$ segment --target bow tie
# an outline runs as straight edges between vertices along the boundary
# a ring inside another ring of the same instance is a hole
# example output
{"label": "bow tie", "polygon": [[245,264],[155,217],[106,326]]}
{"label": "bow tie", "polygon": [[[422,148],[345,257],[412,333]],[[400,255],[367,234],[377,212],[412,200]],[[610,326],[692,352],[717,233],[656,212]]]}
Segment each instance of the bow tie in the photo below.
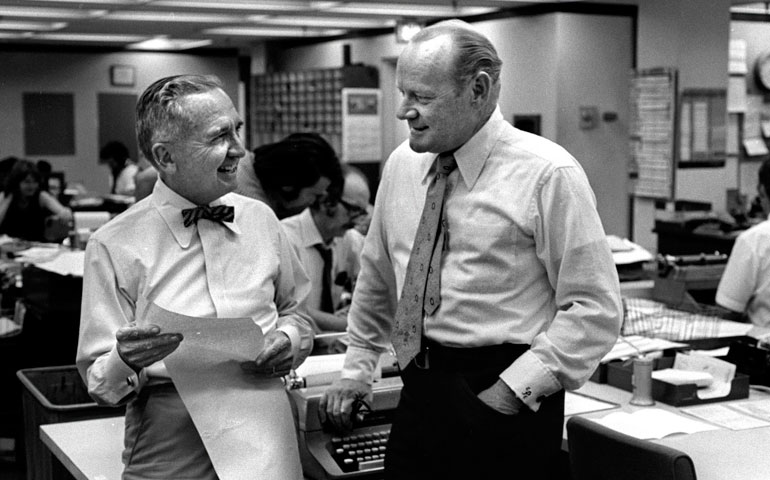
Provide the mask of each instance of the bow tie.
{"label": "bow tie", "polygon": [[182,210],[183,222],[185,227],[189,227],[197,223],[201,219],[207,219],[212,221],[225,222],[232,222],[234,219],[234,206],[219,205],[217,206],[201,206],[185,209]]}

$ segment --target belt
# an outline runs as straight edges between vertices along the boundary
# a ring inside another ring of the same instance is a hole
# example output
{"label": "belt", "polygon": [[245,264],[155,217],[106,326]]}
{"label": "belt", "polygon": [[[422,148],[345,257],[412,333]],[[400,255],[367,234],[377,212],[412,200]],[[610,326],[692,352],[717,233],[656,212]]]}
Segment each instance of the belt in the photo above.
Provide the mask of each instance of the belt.
{"label": "belt", "polygon": [[529,349],[529,344],[513,344],[509,343],[474,347],[448,347],[423,337],[420,350],[413,360],[414,364],[418,369],[425,370],[435,369],[440,370],[474,370],[506,362],[512,363],[516,358]]}

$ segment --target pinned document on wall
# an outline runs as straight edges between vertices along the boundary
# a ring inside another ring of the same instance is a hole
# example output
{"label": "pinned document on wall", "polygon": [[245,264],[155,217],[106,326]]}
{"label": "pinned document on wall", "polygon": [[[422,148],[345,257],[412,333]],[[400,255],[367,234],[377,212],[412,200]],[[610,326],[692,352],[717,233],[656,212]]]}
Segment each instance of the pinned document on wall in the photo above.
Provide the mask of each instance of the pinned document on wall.
{"label": "pinned document on wall", "polygon": [[343,88],[342,93],[342,160],[346,162],[380,162],[382,158],[381,90],[374,88]]}

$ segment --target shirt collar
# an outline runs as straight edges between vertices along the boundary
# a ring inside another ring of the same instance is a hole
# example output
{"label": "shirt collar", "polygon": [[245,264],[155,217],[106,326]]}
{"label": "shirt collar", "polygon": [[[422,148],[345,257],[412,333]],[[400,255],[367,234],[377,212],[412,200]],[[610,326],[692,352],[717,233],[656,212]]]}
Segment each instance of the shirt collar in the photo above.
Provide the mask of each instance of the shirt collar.
{"label": "shirt collar", "polygon": [[[162,217],[178,243],[183,248],[189,247],[197,226],[187,227],[184,226],[181,211],[183,209],[196,207],[196,205],[175,192],[160,179],[156,183],[152,193],[152,199],[153,205]],[[237,224],[240,213],[239,209],[236,209],[234,222],[225,222],[221,225],[239,235],[241,231]],[[229,197],[226,195],[211,202],[209,205],[214,206],[233,203],[223,201]]]}
{"label": "shirt collar", "polygon": [[[469,190],[473,188],[480,174],[487,159],[491,153],[499,136],[500,128],[504,119],[498,105],[483,127],[464,144],[453,153],[457,163],[460,175]],[[435,160],[438,156],[432,154],[423,166],[422,175],[423,182],[428,182],[431,175],[435,169]]]}

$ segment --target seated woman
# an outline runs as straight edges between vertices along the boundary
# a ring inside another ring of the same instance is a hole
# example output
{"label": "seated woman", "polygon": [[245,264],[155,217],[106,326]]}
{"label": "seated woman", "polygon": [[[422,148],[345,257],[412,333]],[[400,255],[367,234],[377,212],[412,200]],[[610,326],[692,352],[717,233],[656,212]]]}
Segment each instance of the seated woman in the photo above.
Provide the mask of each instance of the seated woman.
{"label": "seated woman", "polygon": [[110,183],[111,193],[114,194],[128,196],[133,196],[135,191],[136,186],[134,182],[134,177],[139,170],[138,165],[129,158],[129,150],[123,143],[116,141],[110,141],[101,149],[99,157],[99,162],[108,166],[111,172]]}
{"label": "seated woman", "polygon": [[49,193],[41,190],[40,179],[40,174],[34,163],[27,160],[18,160],[12,168],[6,179],[5,188],[0,195],[0,233],[16,238],[32,241],[46,241],[45,234],[46,221],[50,216],[55,221],[65,224],[72,223],[72,212]]}

